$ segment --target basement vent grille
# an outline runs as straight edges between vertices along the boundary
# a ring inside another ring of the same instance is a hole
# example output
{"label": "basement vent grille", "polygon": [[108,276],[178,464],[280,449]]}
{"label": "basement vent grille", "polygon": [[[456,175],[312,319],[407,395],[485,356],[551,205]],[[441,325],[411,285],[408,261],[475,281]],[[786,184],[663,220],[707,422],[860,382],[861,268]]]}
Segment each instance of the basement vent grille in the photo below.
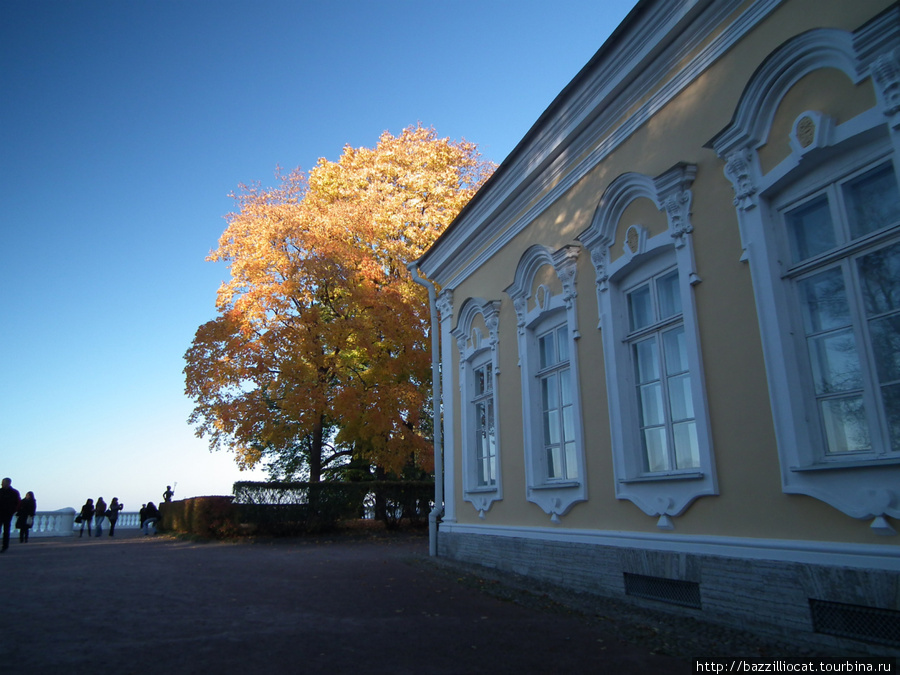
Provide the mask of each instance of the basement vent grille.
{"label": "basement vent grille", "polygon": [[639,597],[697,609],[701,609],[701,604],[699,584],[695,582],[640,575],[628,573],[624,573],[625,591],[627,595]]}
{"label": "basement vent grille", "polygon": [[814,631],[819,633],[850,638],[862,641],[894,646],[900,646],[900,611],[811,599],[809,599]]}

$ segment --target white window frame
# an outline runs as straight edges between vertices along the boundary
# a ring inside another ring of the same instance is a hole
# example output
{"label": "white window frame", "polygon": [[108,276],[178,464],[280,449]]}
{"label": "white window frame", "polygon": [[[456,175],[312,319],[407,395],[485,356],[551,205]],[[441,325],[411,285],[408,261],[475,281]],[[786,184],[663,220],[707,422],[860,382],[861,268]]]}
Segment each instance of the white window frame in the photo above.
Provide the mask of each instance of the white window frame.
{"label": "white window frame", "polygon": [[[693,286],[701,282],[695,268],[690,213],[692,195],[689,189],[696,175],[696,166],[679,164],[654,179],[639,173],[626,173],[614,180],[604,193],[591,225],[579,238],[590,252],[596,275],[597,297],[609,403],[610,428],[617,499],[631,500],[646,514],[658,518],[657,527],[668,530],[674,528],[673,518],[680,515],[699,497],[718,494],[718,489],[698,331],[696,307]],[[698,445],[699,466],[688,469],[651,472],[645,467],[640,432],[641,423],[631,348],[627,296],[636,287],[673,269],[678,273],[681,310],[680,323],[684,328],[692,404]],[[612,250],[626,208],[638,198],[649,199],[666,214],[668,229],[651,237],[648,229],[640,223],[628,224],[621,254],[613,261]]]}
{"label": "white window frame", "polygon": [[[463,499],[471,503],[483,520],[494,502],[502,499],[502,475],[500,459],[499,390],[499,360],[498,355],[500,302],[470,297],[461,307],[457,327],[450,332],[455,339],[459,355],[460,378],[459,382],[463,486]],[[479,480],[479,445],[476,441],[478,429],[477,403],[489,402],[493,410],[494,448],[494,464],[495,480],[493,484],[482,484]],[[489,366],[491,371],[490,394],[476,396],[475,390],[477,369]],[[474,323],[480,315],[489,334],[485,336]]]}
{"label": "white window frame", "polygon": [[[884,516],[900,517],[900,463],[893,459],[825,458],[816,423],[810,425],[810,406],[815,400],[806,371],[809,361],[802,335],[797,335],[794,271],[786,250],[786,233],[778,207],[803,194],[803,190],[829,182],[825,172],[833,171],[832,181],[881,159],[891,159],[897,171],[900,147],[900,9],[892,8],[853,33],[832,29],[813,30],[787,41],[766,60],[746,87],[731,124],[710,142],[725,164],[725,174],[732,182],[744,253],[740,259],[750,264],[758,313],[781,470],[783,492],[813,496],[852,517],[870,520],[875,534],[896,534]],[[877,106],[839,125],[820,111],[809,110],[796,117],[790,136],[791,155],[763,175],[758,152],[767,141],[777,106],[795,83],[820,67],[841,70],[855,85],[872,78],[878,100]]]}
{"label": "white window frame", "polygon": [[[567,246],[555,252],[544,246],[534,245],[524,253],[517,268],[514,283],[505,290],[513,302],[517,316],[519,359],[522,387],[523,425],[527,499],[541,507],[555,524],[578,502],[587,500],[587,487],[577,344],[579,336],[575,300],[576,261],[580,250],[578,246]],[[550,478],[548,474],[546,449],[543,441],[539,343],[540,336],[563,325],[566,329],[568,364],[571,375],[571,398],[575,446],[573,456],[575,477],[571,479]],[[543,284],[536,289],[534,303],[530,302],[536,273],[545,265],[552,265],[562,285],[563,292],[555,294]]]}

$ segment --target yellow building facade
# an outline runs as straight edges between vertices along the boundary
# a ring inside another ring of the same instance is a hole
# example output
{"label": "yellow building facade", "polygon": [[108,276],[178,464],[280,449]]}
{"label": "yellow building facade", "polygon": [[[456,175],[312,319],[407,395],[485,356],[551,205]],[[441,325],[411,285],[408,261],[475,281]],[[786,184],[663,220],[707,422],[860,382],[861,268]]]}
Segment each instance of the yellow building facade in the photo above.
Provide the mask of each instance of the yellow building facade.
{"label": "yellow building facade", "polygon": [[832,648],[879,653],[900,643],[900,489],[900,6],[877,0],[643,0],[559,96],[435,245],[415,265],[439,290],[444,505],[437,541],[437,554],[524,574],[591,592]]}

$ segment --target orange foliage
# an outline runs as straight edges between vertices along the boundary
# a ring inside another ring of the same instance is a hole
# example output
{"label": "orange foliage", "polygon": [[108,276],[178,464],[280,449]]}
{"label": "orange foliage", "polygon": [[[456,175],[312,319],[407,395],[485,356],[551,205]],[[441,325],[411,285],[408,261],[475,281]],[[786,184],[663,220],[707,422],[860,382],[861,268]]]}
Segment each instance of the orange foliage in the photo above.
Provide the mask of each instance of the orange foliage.
{"label": "orange foliage", "polygon": [[299,169],[281,177],[278,188],[245,187],[235,197],[239,210],[227,216],[228,226],[208,260],[228,262],[232,278],[218,290],[218,318],[200,327],[185,357],[186,394],[196,402],[191,420],[200,436],[209,436],[211,446],[232,448],[240,465],[252,468],[265,453],[287,447],[326,425],[339,428],[338,441],[354,448],[355,454],[369,463],[397,473],[411,460],[428,471],[433,467],[432,448],[422,433],[423,411],[430,392],[430,355],[427,299],[424,288],[413,282],[405,265],[421,256],[491,173],[493,166],[481,160],[474,144],[438,138],[434,130],[419,126],[406,128],[399,136],[383,133],[375,149],[346,147],[337,163],[321,159],[307,177]]}

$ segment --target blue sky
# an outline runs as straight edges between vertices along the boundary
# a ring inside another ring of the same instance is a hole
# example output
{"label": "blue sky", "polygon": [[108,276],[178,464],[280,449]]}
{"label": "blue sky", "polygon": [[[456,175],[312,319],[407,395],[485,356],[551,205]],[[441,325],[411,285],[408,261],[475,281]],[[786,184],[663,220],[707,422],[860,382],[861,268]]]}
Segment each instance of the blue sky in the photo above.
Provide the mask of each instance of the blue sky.
{"label": "blue sky", "polygon": [[215,317],[214,296],[228,269],[203,259],[216,246],[240,183],[274,185],[276,167],[310,169],[320,156],[336,161],[344,145],[373,147],[382,131],[397,132],[420,121],[442,136],[476,142],[485,157],[500,163],[559,92],[583,66],[630,10],[635,0],[493,0],[423,1],[141,0],[3,0],[0,13],[0,257],[4,289],[0,297],[0,469],[22,493],[34,490],[41,510],[80,506],[86,498],[118,496],[129,511],[159,498],[166,485],[177,482],[176,497],[230,493],[234,480],[262,480],[264,472],[239,473],[228,452],[211,453],[186,422],[192,406],[183,393],[183,356],[198,326]]}

